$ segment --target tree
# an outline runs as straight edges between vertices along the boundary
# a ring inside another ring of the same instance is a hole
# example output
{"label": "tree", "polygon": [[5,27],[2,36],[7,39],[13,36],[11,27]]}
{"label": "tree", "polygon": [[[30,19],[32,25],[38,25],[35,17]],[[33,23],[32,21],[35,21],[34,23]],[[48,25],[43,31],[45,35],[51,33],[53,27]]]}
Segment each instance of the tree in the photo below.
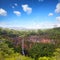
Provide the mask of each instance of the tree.
{"label": "tree", "polygon": [[29,53],[32,58],[36,58],[34,59],[36,60],[40,57],[47,56],[49,57],[53,55],[53,53],[55,50],[55,48],[53,44],[43,44],[37,43],[30,49]]}
{"label": "tree", "polygon": [[54,56],[56,60],[60,60],[60,48],[56,48],[56,51],[54,52]]}
{"label": "tree", "polygon": [[8,44],[5,43],[5,40],[0,40],[0,58],[3,60],[3,58],[7,57],[12,54],[14,53],[13,49],[8,47]]}

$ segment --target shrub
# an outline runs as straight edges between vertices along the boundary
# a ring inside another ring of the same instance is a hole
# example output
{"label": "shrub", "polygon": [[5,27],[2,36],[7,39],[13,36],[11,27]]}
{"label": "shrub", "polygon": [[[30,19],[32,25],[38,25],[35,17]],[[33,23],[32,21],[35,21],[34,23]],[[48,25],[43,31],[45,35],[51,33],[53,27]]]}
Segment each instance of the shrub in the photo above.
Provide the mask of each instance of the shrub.
{"label": "shrub", "polygon": [[41,57],[37,60],[56,60],[55,57]]}

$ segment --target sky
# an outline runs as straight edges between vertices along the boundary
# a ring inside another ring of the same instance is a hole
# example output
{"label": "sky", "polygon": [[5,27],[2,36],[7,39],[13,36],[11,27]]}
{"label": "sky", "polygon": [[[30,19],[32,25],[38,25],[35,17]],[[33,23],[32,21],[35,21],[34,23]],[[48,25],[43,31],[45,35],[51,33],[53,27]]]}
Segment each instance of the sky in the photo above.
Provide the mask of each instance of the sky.
{"label": "sky", "polygon": [[51,28],[56,27],[54,26],[60,27],[60,0],[0,0],[0,27],[5,27],[5,28],[9,27],[7,28],[14,27],[26,28],[31,29],[40,29]]}

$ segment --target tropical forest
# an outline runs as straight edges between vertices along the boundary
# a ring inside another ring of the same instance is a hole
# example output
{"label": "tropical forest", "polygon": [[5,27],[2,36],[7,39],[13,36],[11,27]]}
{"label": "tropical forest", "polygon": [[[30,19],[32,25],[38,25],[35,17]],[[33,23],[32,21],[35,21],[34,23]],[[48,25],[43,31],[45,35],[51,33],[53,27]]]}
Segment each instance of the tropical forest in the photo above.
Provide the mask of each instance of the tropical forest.
{"label": "tropical forest", "polygon": [[19,30],[21,31],[6,28],[0,28],[0,60],[60,60],[60,27],[56,27],[58,28],[49,29],[39,30],[41,29],[37,30],[29,30],[25,31],[24,29],[23,31]]}

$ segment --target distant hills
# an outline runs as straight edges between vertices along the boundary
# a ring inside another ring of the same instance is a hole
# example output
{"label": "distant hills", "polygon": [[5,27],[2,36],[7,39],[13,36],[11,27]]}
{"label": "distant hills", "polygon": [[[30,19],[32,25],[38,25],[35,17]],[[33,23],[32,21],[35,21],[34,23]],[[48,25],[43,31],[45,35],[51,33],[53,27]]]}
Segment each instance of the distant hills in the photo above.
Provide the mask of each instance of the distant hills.
{"label": "distant hills", "polygon": [[[0,28],[4,28],[16,30],[39,30],[37,29],[28,28],[20,27],[0,27]],[[54,27],[52,28],[60,28],[60,27],[56,26]],[[45,28],[48,29],[53,29],[51,28]],[[44,30],[42,28],[39,29]]]}

